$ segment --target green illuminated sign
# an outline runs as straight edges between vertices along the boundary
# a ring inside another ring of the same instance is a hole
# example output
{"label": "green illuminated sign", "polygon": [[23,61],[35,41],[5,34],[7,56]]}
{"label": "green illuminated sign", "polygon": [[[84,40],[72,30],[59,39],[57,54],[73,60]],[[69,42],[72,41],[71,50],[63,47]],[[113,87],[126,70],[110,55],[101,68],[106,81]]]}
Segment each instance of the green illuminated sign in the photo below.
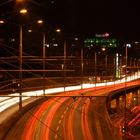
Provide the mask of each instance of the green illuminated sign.
{"label": "green illuminated sign", "polygon": [[84,41],[85,47],[93,47],[97,46],[102,47],[117,47],[117,40],[116,39],[108,38],[89,38]]}

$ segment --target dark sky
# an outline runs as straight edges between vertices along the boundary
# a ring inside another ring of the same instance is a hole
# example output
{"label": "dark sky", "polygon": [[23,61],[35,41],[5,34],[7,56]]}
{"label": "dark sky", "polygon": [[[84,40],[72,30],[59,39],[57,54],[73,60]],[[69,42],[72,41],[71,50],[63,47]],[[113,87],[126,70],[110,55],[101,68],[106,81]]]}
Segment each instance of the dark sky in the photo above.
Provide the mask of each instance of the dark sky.
{"label": "dark sky", "polygon": [[[139,40],[140,38],[140,12],[138,0],[137,1],[133,0],[25,0],[27,4],[24,4],[30,11],[34,16],[41,16],[48,22],[52,25],[55,26],[61,27],[66,32],[77,34],[84,36],[92,35],[92,36],[96,33],[101,33],[108,32],[113,36],[129,40],[130,39],[135,39]],[[2,16],[2,14],[5,9],[7,13],[7,9],[6,8],[9,3],[9,5],[13,4],[13,2],[9,2],[8,4],[2,5],[1,5],[1,9],[0,11]],[[0,3],[4,2],[2,1],[0,2]]]}
{"label": "dark sky", "polygon": [[139,5],[136,1],[132,0],[131,1],[127,0],[53,0],[55,1],[48,0],[44,0],[44,5],[48,6],[48,10],[44,10],[48,17],[53,21],[50,21],[60,25],[70,32],[75,32],[86,35],[90,34],[92,35],[96,33],[109,32],[113,35],[116,36],[124,38],[139,39],[140,29],[139,24],[140,26],[140,22],[139,20],[140,16],[140,12]]}

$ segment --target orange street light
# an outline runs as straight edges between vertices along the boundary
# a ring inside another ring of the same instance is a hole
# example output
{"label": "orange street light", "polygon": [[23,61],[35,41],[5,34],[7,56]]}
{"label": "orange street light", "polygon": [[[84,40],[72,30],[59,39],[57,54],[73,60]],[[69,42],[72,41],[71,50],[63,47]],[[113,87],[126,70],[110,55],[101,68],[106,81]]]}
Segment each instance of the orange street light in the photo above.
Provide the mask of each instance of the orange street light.
{"label": "orange street light", "polygon": [[27,9],[21,9],[20,12],[22,14],[26,14],[27,13]]}
{"label": "orange street light", "polygon": [[37,21],[38,24],[42,24],[43,22],[43,20],[41,19]]}
{"label": "orange street light", "polygon": [[17,3],[21,3],[25,1],[26,0],[16,0]]}
{"label": "orange street light", "polygon": [[[22,108],[22,71],[23,67],[22,64],[23,63],[22,60],[23,55],[22,57],[23,49],[23,43],[22,28],[22,24],[20,25],[19,34],[19,67],[20,71],[19,76],[19,86],[20,84],[19,89],[19,96],[20,94],[19,99],[19,109],[21,112]],[[22,9],[20,10],[20,14],[26,14],[27,13],[27,9],[23,8],[25,9]]]}
{"label": "orange street light", "polygon": [[0,20],[0,24],[4,24],[6,22],[4,20]]}
{"label": "orange street light", "polygon": [[56,29],[56,32],[61,32],[61,29],[57,28],[59,29]]}

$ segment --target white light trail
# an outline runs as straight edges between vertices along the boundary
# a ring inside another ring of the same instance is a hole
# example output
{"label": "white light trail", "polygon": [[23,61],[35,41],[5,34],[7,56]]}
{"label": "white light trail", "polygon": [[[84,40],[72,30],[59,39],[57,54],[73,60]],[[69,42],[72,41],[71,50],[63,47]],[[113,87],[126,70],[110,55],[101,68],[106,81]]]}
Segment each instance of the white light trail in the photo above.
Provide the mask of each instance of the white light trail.
{"label": "white light trail", "polygon": [[[45,92],[46,96],[48,94],[60,93],[65,91],[80,90],[82,86],[83,90],[85,88],[91,88],[98,87],[102,86],[111,85],[122,83],[134,80],[140,78],[140,72],[137,72],[137,73],[131,76],[128,76],[126,79],[125,77],[120,80],[119,80],[108,82],[99,83],[93,84],[88,83],[80,85],[74,86],[65,87],[64,89],[64,87],[54,88],[46,89]],[[19,101],[19,97],[13,97],[15,96],[19,96],[19,93],[13,93],[15,94],[11,94],[7,95],[12,97],[0,97],[0,112],[1,112],[10,107],[18,103]],[[22,96],[28,96],[26,97],[22,97],[22,99],[23,101],[28,99],[32,97],[33,96],[40,96],[44,94],[43,90],[38,90],[36,91],[24,92],[23,91]]]}

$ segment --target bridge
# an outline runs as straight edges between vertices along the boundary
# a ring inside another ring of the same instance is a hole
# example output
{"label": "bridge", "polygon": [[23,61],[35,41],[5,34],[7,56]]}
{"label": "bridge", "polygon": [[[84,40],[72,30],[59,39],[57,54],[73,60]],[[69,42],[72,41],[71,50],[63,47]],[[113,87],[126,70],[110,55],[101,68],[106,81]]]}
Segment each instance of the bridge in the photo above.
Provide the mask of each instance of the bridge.
{"label": "bridge", "polygon": [[[87,83],[80,85],[77,84],[72,86],[58,87],[46,89],[33,89],[28,92],[26,88],[20,97],[19,93],[1,95],[0,109],[1,135],[1,139],[41,139],[82,139],[86,139],[90,140],[94,139],[99,140],[116,140],[127,139],[131,136],[127,134],[131,132],[126,130],[128,120],[127,116],[128,110],[130,110],[136,106],[139,106],[139,87],[140,79],[133,79],[137,77],[132,76],[116,81],[110,82],[91,84],[93,83]],[[19,106],[22,102],[22,110],[19,110]],[[140,138],[136,134],[135,139]],[[136,126],[131,124],[133,128]],[[17,119],[19,121],[16,123]]]}

